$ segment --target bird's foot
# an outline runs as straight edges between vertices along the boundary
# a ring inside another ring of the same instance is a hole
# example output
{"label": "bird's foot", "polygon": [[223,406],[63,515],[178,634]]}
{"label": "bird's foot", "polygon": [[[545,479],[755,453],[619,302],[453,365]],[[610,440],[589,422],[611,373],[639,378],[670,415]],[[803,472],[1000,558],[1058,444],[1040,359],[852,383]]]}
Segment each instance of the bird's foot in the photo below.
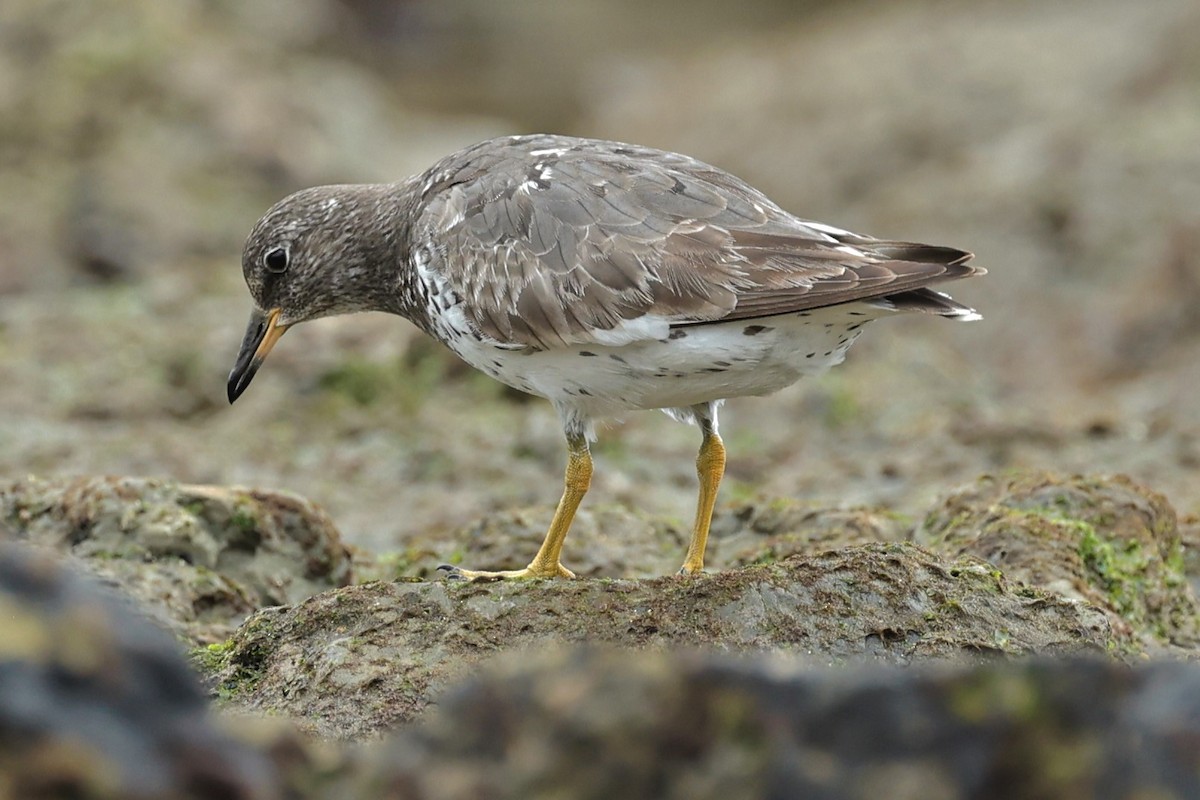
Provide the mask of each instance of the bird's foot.
{"label": "bird's foot", "polygon": [[678,571],[677,575],[686,576],[700,575],[704,574],[703,563],[691,563],[685,562]]}
{"label": "bird's foot", "polygon": [[575,574],[560,564],[542,566],[535,563],[518,570],[487,571],[463,569],[459,567],[447,564],[439,565],[438,570],[447,572],[446,579],[452,581],[486,582],[515,579],[576,578]]}

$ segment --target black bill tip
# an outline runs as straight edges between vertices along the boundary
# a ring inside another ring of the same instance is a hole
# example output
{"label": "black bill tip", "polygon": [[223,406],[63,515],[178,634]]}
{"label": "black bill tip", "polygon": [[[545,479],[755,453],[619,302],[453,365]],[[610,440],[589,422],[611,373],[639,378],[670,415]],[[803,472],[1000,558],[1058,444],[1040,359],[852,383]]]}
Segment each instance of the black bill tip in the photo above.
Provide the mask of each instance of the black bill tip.
{"label": "black bill tip", "polygon": [[227,386],[227,396],[230,403],[234,403],[249,386],[259,368],[275,344],[289,326],[279,324],[280,309],[273,309],[267,313],[256,309],[251,315],[234,367],[229,376]]}
{"label": "black bill tip", "polygon": [[237,400],[250,384],[261,363],[262,360],[252,359],[244,365],[240,363],[230,373],[227,385],[227,395],[229,403],[232,404]]}

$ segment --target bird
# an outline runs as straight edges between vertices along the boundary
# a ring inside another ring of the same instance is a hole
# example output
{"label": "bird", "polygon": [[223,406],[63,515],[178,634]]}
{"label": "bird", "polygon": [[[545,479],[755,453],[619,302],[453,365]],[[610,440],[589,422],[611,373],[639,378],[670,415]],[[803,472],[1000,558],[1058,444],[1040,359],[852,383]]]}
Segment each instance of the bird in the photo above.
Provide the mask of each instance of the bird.
{"label": "bird", "polygon": [[965,322],[981,315],[930,286],[987,272],[971,263],[972,253],[951,247],[874,238],[794,216],[737,176],[686,155],[627,143],[545,134],[495,137],[457,151],[418,174],[393,183],[330,185],[304,189],[279,200],[253,227],[243,248],[242,269],[254,306],[226,388],[230,404],[239,398],[284,332],[300,322],[353,312],[380,311],[402,316],[475,368],[517,390],[549,399],[559,415],[568,452],[563,491],[542,545],[524,569],[478,570],[442,565],[452,579],[574,578],[561,559],[564,541],[593,475],[590,444],[598,421],[634,410],[658,410],[699,428],[701,441],[696,461],[699,491],[691,537],[679,574],[702,573],[711,519],[727,456],[718,428],[718,411],[727,398],[770,394],[839,363],[865,328],[877,319],[916,311]]}

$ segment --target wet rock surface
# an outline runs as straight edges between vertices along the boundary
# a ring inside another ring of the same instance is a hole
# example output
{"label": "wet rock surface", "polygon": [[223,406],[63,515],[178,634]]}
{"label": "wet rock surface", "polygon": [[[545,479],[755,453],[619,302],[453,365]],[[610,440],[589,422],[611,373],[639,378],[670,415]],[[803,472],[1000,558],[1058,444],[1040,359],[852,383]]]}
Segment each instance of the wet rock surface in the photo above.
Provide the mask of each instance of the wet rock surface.
{"label": "wet rock surface", "polygon": [[505,652],[530,652],[563,643],[600,643],[642,649],[702,648],[733,652],[784,652],[818,663],[866,660],[897,664],[936,658],[978,660],[1038,653],[1104,653],[1114,646],[1108,622],[1097,609],[1036,589],[1014,592],[994,567],[973,557],[948,562],[909,543],[851,546],[765,565],[688,578],[674,576],[640,581],[583,580],[461,584],[452,582],[372,583],[323,593],[291,608],[271,608],[252,616],[208,665],[217,689],[230,706],[287,715],[325,737],[359,737],[416,717],[445,687],[488,659]]}
{"label": "wet rock surface", "polygon": [[[797,553],[813,553],[841,545],[904,541],[912,522],[883,508],[828,509],[794,500],[777,500],[731,504],[714,512],[705,562],[710,571],[777,561]],[[567,566],[579,576],[607,578],[652,578],[677,572],[690,537],[690,528],[667,518],[640,514],[623,507],[599,504],[579,510],[571,531]],[[490,513],[469,525],[437,536],[412,536],[403,550],[386,553],[374,569],[366,565],[363,572],[374,577],[438,577],[437,566],[449,562],[481,569],[500,569],[526,563],[541,543],[553,514],[553,507],[538,506]]]}
{"label": "wet rock surface", "polygon": [[950,554],[970,554],[989,561],[1010,579],[1085,601],[1106,611],[1119,637],[1139,639],[1142,645],[1171,645],[1194,649],[1200,642],[1200,606],[1188,581],[1184,547],[1176,513],[1163,496],[1124,477],[1030,475],[982,478],[973,485],[950,495],[924,519],[916,540]]}
{"label": "wet rock surface", "polygon": [[69,553],[89,570],[133,596],[161,622],[192,643],[210,643],[225,640],[248,614],[265,606],[294,603],[317,592],[351,582],[352,557],[329,517],[311,502],[283,492],[179,484],[161,480],[109,477],[50,480],[28,479],[0,484],[0,516],[17,539]]}
{"label": "wet rock surface", "polygon": [[274,771],[263,756],[220,731],[209,710],[207,699],[171,637],[136,613],[129,601],[64,568],[51,553],[0,541],[0,797],[4,800],[37,800],[53,798],[227,798],[245,800],[276,797]]}
{"label": "wet rock surface", "polygon": [[904,670],[869,668],[816,669],[699,655],[583,652],[547,656],[495,668],[453,692],[416,727],[400,734],[377,755],[387,777],[373,784],[421,798],[561,796],[575,798],[658,798],[801,797],[936,800],[964,797],[1080,798],[1191,797],[1200,789],[1200,673],[1194,665],[1164,664],[1133,669],[1118,664],[1083,660],[1009,662]]}
{"label": "wet rock surface", "polygon": [[[123,604],[55,564],[51,548],[0,547],[0,668],[0,702],[0,737],[20,736],[21,747],[0,755],[0,787],[19,786],[21,798],[56,797],[64,785],[75,797],[422,798],[558,796],[643,797],[796,796],[932,798],[974,796],[1084,797],[1186,796],[1197,787],[1200,667],[1186,639],[1158,640],[1159,614],[1127,614],[1051,569],[1077,539],[1023,533],[1020,561],[994,551],[989,562],[970,552],[989,522],[1048,508],[1110,542],[1162,540],[1166,563],[1179,564],[1174,511],[1161,497],[1124,478],[1032,476],[982,479],[939,502],[914,533],[935,550],[897,539],[904,521],[882,512],[817,510],[783,501],[734,507],[720,520],[726,555],[753,553],[754,564],[691,577],[476,583],[399,579],[326,589],[292,604],[257,609],[227,641],[193,649],[192,660],[238,739],[211,728],[199,677],[182,665],[180,645]],[[196,496],[194,489],[130,480],[85,486],[101,500],[64,502],[82,489],[64,484],[57,504],[48,485],[32,481],[43,504],[9,504],[6,517],[26,520],[25,537],[42,543],[63,525],[63,508],[107,508],[106,503]],[[288,521],[295,540],[314,542],[302,529],[325,530],[325,520],[297,505]],[[140,545],[105,557],[153,573],[161,568]],[[125,537],[157,531],[162,514],[126,514]],[[1143,559],[1124,578],[1150,585],[1166,568]],[[519,512],[480,522],[479,530],[512,530]],[[1185,579],[1174,589],[1177,617],[1193,602]],[[1150,665],[1124,658],[1145,652],[1186,658]],[[391,567],[359,553],[356,564],[367,573]],[[604,535],[585,547],[604,570]],[[103,746],[87,744],[92,728],[106,732]],[[307,561],[291,557],[290,570],[305,575]],[[110,733],[134,729],[132,744]],[[641,532],[671,529],[647,522]]]}
{"label": "wet rock surface", "polygon": [[[129,594],[191,645],[225,711],[300,717],[305,728],[343,739],[407,718],[391,750],[356,750],[289,733],[245,742],[277,766],[278,790],[299,798],[511,796],[518,788],[573,797],[615,773],[653,791],[733,796],[763,782],[831,797],[960,797],[971,785],[943,753],[966,757],[994,786],[1043,797],[1196,797],[1194,676],[1187,664],[1140,664],[1144,658],[1197,660],[1195,591],[1200,587],[1199,227],[1198,13],[1194,0],[1064,0],[1058,3],[586,3],[410,3],[184,4],[107,0],[72,5],[6,0],[0,32],[0,514],[18,537],[59,550]],[[601,430],[593,488],[567,546],[566,561],[589,580],[569,585],[451,587],[428,583],[343,585],[370,578],[427,577],[442,560],[478,567],[523,565],[541,539],[560,481],[564,446],[553,409],[497,388],[401,322],[374,314],[326,320],[291,331],[236,412],[226,413],[222,387],[249,307],[236,258],[249,224],[284,193],[319,183],[395,180],[485,136],[536,130],[615,138],[688,152],[737,173],[798,214],[883,237],[911,238],[971,248],[990,275],[953,291],[985,315],[976,326],[907,318],[869,332],[838,371],[772,397],[731,400],[722,418],[730,458],[710,547],[710,576],[690,583],[660,578],[678,568],[695,494],[695,430],[641,413]],[[110,756],[81,759],[77,746],[2,764],[0,798],[14,785],[56,796],[67,763],[80,796],[114,796]],[[104,708],[114,731],[158,730],[121,682],[87,676],[42,687],[116,693],[110,703],[66,695],[38,730],[62,731],[63,709]],[[40,624],[69,660],[77,628],[0,614],[0,651]],[[543,657],[544,645],[594,634],[621,653]],[[1110,663],[1031,665],[1019,653],[1094,651],[1103,646]],[[292,495],[220,488],[238,485],[283,487],[326,508],[356,551],[347,555],[320,511]],[[753,654],[737,664],[674,652],[703,639],[702,648]],[[36,648],[3,663],[37,671],[53,660]],[[175,706],[146,687],[137,702],[193,709],[194,688]],[[793,753],[798,774],[773,772],[777,753]],[[62,476],[171,475],[179,482]],[[804,731],[792,711],[822,720],[822,731]],[[1135,483],[1090,474],[1128,472]],[[372,603],[387,613],[371,630]],[[309,715],[286,692],[310,698]]]}
{"label": "wet rock surface", "polygon": [[[567,798],[708,798],[816,795],[829,798],[1082,797],[1190,797],[1200,788],[1200,669],[1183,661],[1130,667],[1107,659],[1015,660],[969,658],[897,669],[866,663],[829,668],[777,654],[737,658],[680,648],[562,647],[571,637],[556,637],[556,645],[518,651],[470,670],[419,722],[364,745],[346,746],[308,739],[278,723],[257,727],[242,720],[227,733],[214,726],[198,684],[167,635],[141,618],[128,602],[63,568],[49,552],[7,543],[0,545],[0,791],[2,800],[189,798],[348,800],[555,796]],[[388,588],[378,584],[332,591],[328,597]],[[741,570],[741,574],[789,570],[789,564]],[[386,603],[374,602],[383,624],[391,618]]]}

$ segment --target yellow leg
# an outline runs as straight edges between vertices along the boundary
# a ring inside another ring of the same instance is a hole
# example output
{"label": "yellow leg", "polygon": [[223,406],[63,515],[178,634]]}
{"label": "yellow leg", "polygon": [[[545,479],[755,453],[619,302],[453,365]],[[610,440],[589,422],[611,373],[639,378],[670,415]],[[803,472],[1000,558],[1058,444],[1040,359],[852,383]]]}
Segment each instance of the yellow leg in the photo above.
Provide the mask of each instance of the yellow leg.
{"label": "yellow leg", "polygon": [[683,565],[680,570],[680,574],[696,574],[703,571],[704,557],[711,520],[719,485],[723,476],[726,458],[726,452],[720,436],[715,432],[706,432],[696,462],[699,481],[699,494],[691,541]]}
{"label": "yellow leg", "polygon": [[574,578],[575,574],[561,565],[560,558],[563,544],[579,505],[589,488],[593,469],[593,465],[586,439],[582,437],[568,439],[568,462],[565,475],[565,487],[546,536],[537,554],[526,568],[518,570],[488,571],[468,570],[443,564],[439,569],[447,571],[449,579],[472,580],[497,580],[511,578],[552,578],[557,577]]}

